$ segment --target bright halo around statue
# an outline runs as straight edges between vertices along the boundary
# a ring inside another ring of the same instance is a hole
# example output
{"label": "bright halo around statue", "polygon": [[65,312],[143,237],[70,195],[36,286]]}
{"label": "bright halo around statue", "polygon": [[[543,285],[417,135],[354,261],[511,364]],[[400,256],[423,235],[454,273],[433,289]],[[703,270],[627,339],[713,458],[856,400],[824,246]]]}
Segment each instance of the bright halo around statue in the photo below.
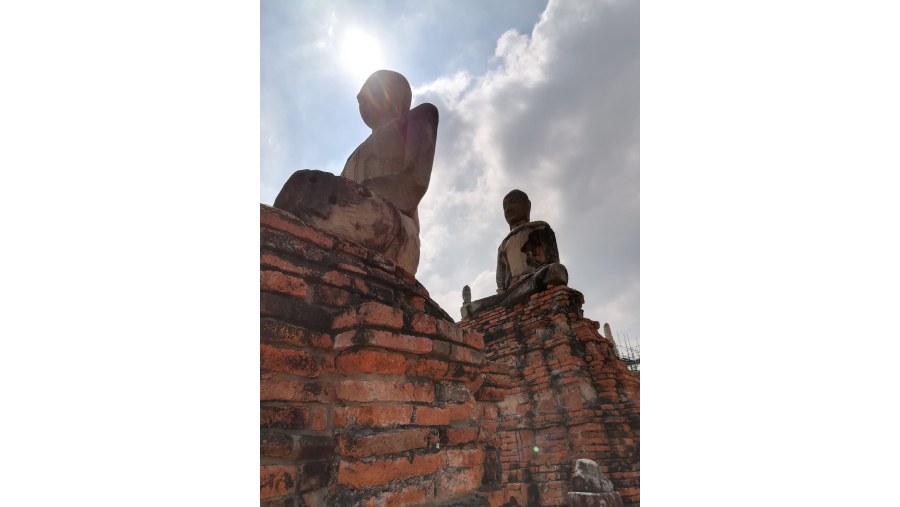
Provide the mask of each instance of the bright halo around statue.
{"label": "bright halo around statue", "polygon": [[344,36],[340,52],[340,60],[345,69],[361,81],[366,79],[373,72],[384,68],[383,56],[380,45],[376,39],[367,33],[356,28],[349,28]]}

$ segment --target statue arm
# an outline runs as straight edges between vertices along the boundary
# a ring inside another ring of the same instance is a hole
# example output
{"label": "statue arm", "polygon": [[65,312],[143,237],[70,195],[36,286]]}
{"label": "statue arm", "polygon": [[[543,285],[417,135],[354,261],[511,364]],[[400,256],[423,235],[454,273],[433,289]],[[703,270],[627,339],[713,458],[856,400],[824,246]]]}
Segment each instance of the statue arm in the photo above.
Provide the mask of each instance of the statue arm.
{"label": "statue arm", "polygon": [[553,230],[548,226],[546,231],[547,249],[546,256],[547,254],[547,263],[559,263],[560,260],[557,243]]}
{"label": "statue arm", "polygon": [[502,243],[498,252],[496,274],[497,292],[500,293],[505,291],[508,287],[508,269],[506,259],[503,253],[503,246]]}
{"label": "statue arm", "polygon": [[429,103],[424,103],[410,110],[408,119],[403,172],[405,177],[409,178],[408,183],[415,189],[417,194],[424,195],[429,185],[434,157],[439,116],[437,108]]}

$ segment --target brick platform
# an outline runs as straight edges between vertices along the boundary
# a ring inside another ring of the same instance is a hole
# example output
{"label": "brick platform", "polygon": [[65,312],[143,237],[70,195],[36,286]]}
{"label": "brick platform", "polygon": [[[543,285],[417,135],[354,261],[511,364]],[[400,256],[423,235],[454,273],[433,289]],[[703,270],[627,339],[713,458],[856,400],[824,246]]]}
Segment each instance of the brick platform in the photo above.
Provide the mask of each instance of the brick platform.
{"label": "brick platform", "polygon": [[281,211],[261,205],[261,336],[260,493],[262,506],[385,506],[564,505],[571,460],[580,456],[597,460],[606,470],[626,502],[638,502],[638,382],[609,351],[609,343],[596,333],[596,323],[580,317],[581,294],[565,287],[550,289],[508,312],[499,310],[456,325],[412,276],[375,253],[310,226]]}
{"label": "brick platform", "polygon": [[492,438],[485,440],[486,469],[493,471],[492,483],[501,486],[509,497],[520,495],[522,490],[527,491],[527,500],[517,499],[520,505],[565,505],[574,459],[585,458],[598,462],[602,471],[609,476],[625,504],[639,504],[639,380],[613,352],[613,344],[597,332],[599,323],[582,317],[583,295],[568,287],[552,287],[511,308],[496,308],[459,323],[463,330],[483,333],[486,358],[508,367],[510,378],[496,376],[496,387],[478,392],[477,397],[497,401],[496,410],[485,405],[480,424]]}

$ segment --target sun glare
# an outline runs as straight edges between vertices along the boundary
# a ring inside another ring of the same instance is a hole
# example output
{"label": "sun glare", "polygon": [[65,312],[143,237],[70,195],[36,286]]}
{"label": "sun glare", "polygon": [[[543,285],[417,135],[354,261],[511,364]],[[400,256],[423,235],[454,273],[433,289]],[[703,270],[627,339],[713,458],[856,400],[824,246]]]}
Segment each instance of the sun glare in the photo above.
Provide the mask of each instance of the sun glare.
{"label": "sun glare", "polygon": [[378,41],[368,34],[356,28],[349,28],[344,36],[340,54],[341,62],[345,69],[352,73],[357,77],[365,78],[375,71],[383,68],[382,53]]}

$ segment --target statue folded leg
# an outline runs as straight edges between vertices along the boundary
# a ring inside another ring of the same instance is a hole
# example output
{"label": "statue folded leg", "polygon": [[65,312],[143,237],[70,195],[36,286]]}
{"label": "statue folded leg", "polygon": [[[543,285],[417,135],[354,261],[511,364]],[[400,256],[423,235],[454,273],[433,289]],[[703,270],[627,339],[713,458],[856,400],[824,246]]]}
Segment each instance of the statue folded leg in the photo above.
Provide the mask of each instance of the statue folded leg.
{"label": "statue folded leg", "polygon": [[309,224],[348,239],[383,255],[411,273],[416,273],[419,258],[418,226],[415,220],[403,214],[393,205],[367,188],[349,179],[319,170],[301,170],[295,172],[288,180],[274,201],[274,207],[288,212]]}

